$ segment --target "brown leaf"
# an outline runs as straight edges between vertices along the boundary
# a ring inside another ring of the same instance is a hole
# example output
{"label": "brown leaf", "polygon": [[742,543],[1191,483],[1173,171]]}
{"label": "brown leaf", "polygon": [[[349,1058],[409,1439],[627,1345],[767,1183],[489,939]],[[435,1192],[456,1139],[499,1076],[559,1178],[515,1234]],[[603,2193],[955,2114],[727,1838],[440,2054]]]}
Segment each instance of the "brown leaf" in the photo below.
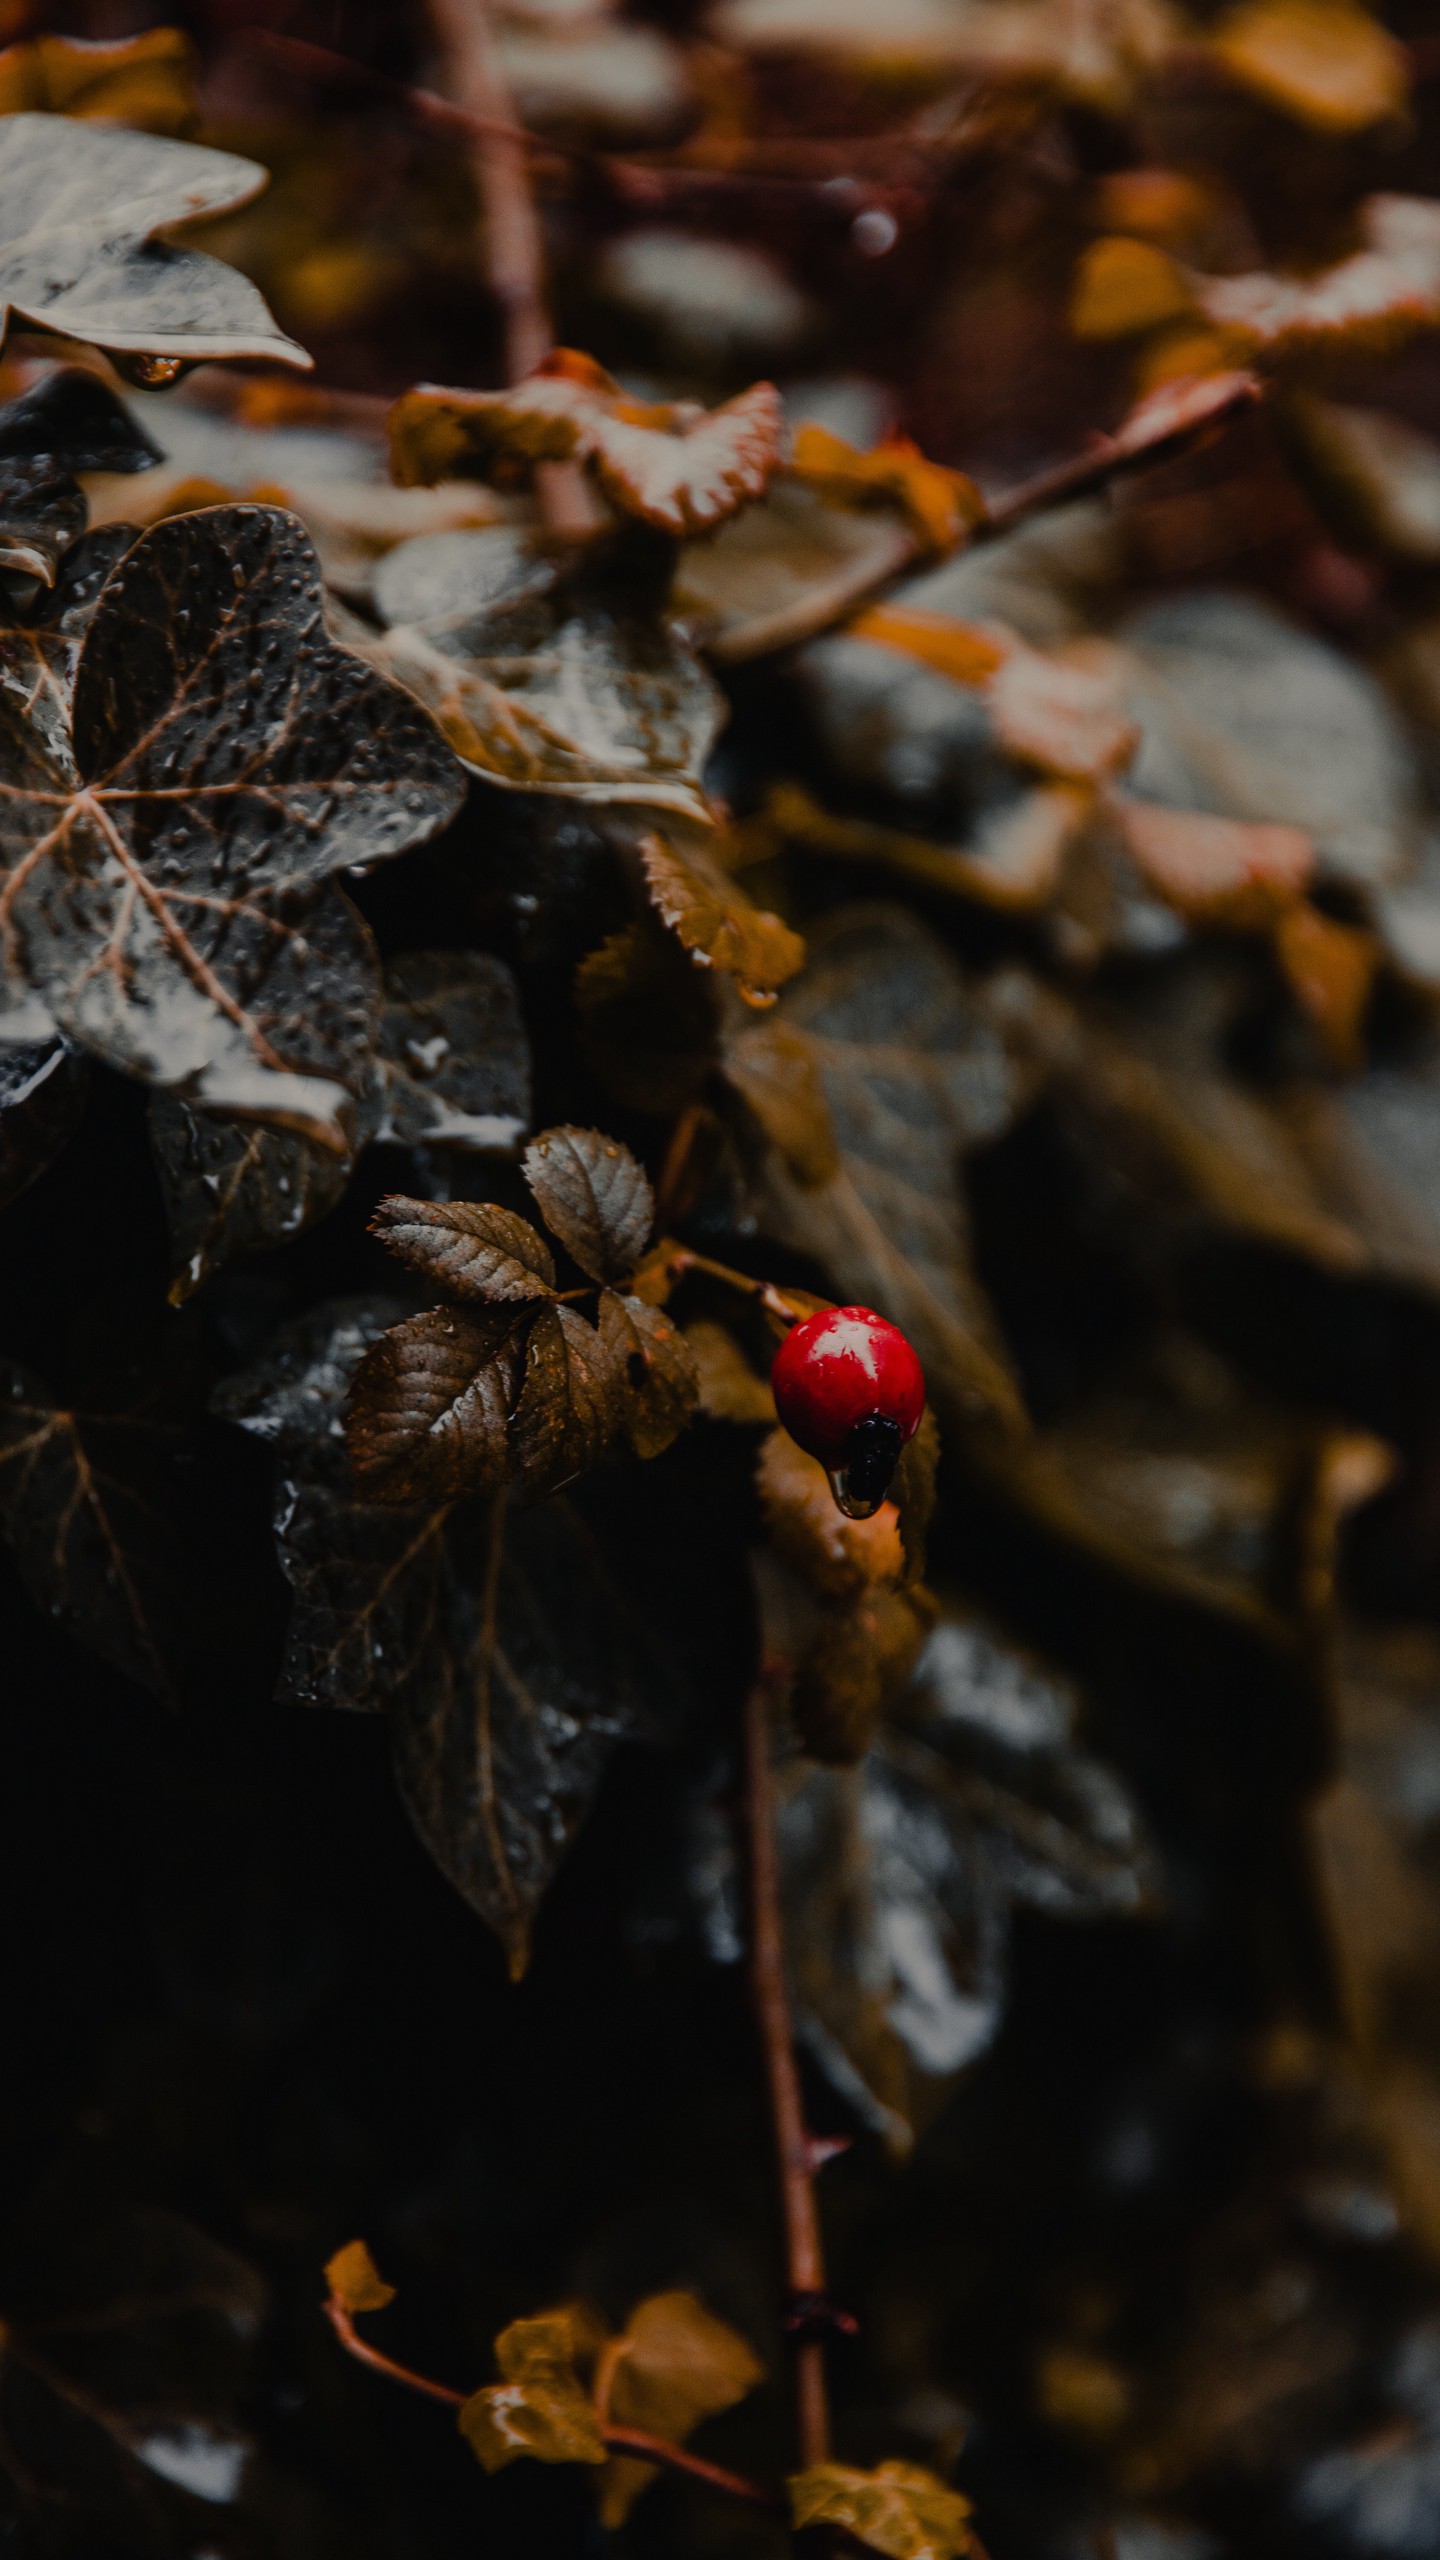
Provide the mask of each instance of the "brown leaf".
{"label": "brown leaf", "polygon": [[792,2518],[796,2531],[822,2524],[837,2525],[888,2560],[958,2560],[971,2547],[971,2503],[921,2467],[897,2461],[885,2461],[869,2472],[832,2462],[817,2464],[788,2480]]}
{"label": "brown leaf", "polygon": [[346,1431],[357,1483],[368,1498],[396,1502],[448,1499],[493,1491],[510,1473],[509,1418],[519,1385],[520,1353],[513,1307],[497,1306],[474,1312],[444,1306],[407,1319],[381,1336],[356,1369]]}
{"label": "brown leaf", "polygon": [[582,1270],[602,1283],[621,1284],[629,1277],[650,1239],[655,1205],[648,1177],[626,1147],[596,1131],[567,1125],[545,1130],[528,1146],[522,1163],[526,1179],[547,1224]]}
{"label": "brown leaf", "polygon": [[[743,2336],[707,2310],[692,2292],[678,2290],[650,2296],[632,2310],[622,2337],[614,2343],[608,2422],[683,2444],[698,2424],[739,2402],[764,2379],[764,2369]],[[639,2494],[658,2476],[655,2466],[622,2457],[610,2461],[600,2485],[601,2525],[612,2531],[622,2524]]]}
{"label": "brown leaf", "polygon": [[637,1456],[648,1459],[659,1454],[672,1443],[694,1414],[699,1396],[698,1374],[687,1338],[664,1311],[637,1296],[604,1291],[598,1305],[598,1330],[618,1388],[621,1424]]}
{"label": "brown leaf", "polygon": [[847,1600],[873,1584],[899,1584],[905,1577],[906,1564],[895,1503],[887,1500],[869,1519],[849,1519],[836,1505],[823,1467],[797,1446],[786,1431],[776,1429],[763,1442],[757,1463],[757,1481],[768,1528],[779,1552],[814,1589],[828,1596]]}
{"label": "brown leaf", "polygon": [[575,2371],[576,2339],[571,2314],[562,2311],[513,2322],[497,2338],[494,2352],[504,2380],[475,2392],[459,2411],[457,2424],[471,2449],[488,2472],[495,2472],[523,2455],[548,2462],[604,2463],[606,2454],[600,2423]]}
{"label": "brown leaf", "polygon": [[1358,217],[1362,246],[1351,256],[1317,275],[1288,275],[1257,271],[1234,276],[1190,278],[1198,306],[1209,320],[1239,343],[1287,352],[1311,344],[1388,345],[1440,318],[1440,206],[1428,199],[1384,193],[1364,200]]}
{"label": "brown leaf", "polygon": [[699,1411],[712,1418],[743,1424],[775,1424],[774,1398],[767,1383],[755,1373],[728,1329],[708,1319],[695,1319],[683,1329],[697,1370]]}
{"label": "brown leaf", "polygon": [[512,1417],[511,1447],[522,1490],[532,1499],[560,1488],[597,1463],[622,1420],[621,1382],[614,1365],[613,1344],[574,1308],[563,1304],[545,1306],[530,1325],[525,1347],[524,1373]]}
{"label": "brown leaf", "polygon": [[1405,50],[1368,11],[1351,0],[1244,0],[1211,32],[1210,45],[1227,72],[1242,85],[1323,134],[1348,134],[1403,113],[1410,90],[1410,70]]}
{"label": "brown leaf", "polygon": [[936,1500],[936,1475],[940,1454],[940,1433],[933,1411],[927,1405],[916,1433],[903,1450],[889,1494],[897,1510],[899,1530],[909,1580],[916,1581],[924,1574],[926,1537]]}
{"label": "brown leaf", "polygon": [[327,1215],[345,1193],[355,1163],[351,1150],[319,1146],[300,1132],[235,1121],[192,1108],[169,1093],[152,1093],[148,1115],[149,1141],[177,1267],[168,1292],[171,1304],[184,1304],[215,1271],[237,1254],[274,1249]]}
{"label": "brown leaf", "polygon": [[791,1708],[801,1748],[813,1759],[836,1766],[854,1766],[868,1749],[880,1717],[895,1705],[913,1672],[934,1619],[934,1603],[922,1587],[902,1590],[872,1584],[839,1607],[827,1611],[819,1627],[796,1659]]}
{"label": "brown leaf", "polygon": [[1315,1024],[1332,1059],[1341,1067],[1354,1068],[1363,1062],[1363,1024],[1383,952],[1376,936],[1365,929],[1336,922],[1307,899],[1293,904],[1279,919],[1275,934],[1275,952],[1299,1003]]}
{"label": "brown leaf", "polygon": [[0,1207],[7,1206],[43,1173],[73,1135],[83,1110],[88,1082],[88,1064],[63,1041],[53,1040],[30,1044],[0,1046]]}
{"label": "brown leaf", "polygon": [[716,1064],[718,1023],[714,984],[692,966],[673,937],[650,912],[587,955],[576,972],[575,993],[582,1050],[588,1064],[617,1101],[637,1111],[671,1118],[696,1099]]}
{"label": "brown leaf", "polygon": [[237,506],[178,519],[143,534],[108,577],[82,641],[74,693],[74,757],[47,732],[33,732],[0,802],[0,853],[9,876],[0,893],[12,1037],[45,1014],[114,1066],[226,1112],[300,1128],[339,1149],[350,1142],[341,1117],[366,1090],[379,997],[378,968],[366,928],[325,878],[348,863],[391,857],[440,827],[457,808],[464,780],[421,713],[324,636],[322,594],[312,549],[298,522],[269,510]]}
{"label": "brown leaf", "polygon": [[118,41],[81,41],[53,34],[33,37],[0,50],[0,115],[36,109],[85,120],[100,119],[137,130],[174,135],[188,134],[197,121],[194,87],[195,56],[192,41],[181,29],[161,26]]}
{"label": "brown leaf", "polygon": [[935,610],[883,602],[866,607],[844,626],[850,637],[893,648],[959,683],[983,685],[998,671],[1013,644],[1013,636],[998,626],[968,622]]}
{"label": "brown leaf", "polygon": [[1114,774],[1131,759],[1139,733],[1128,715],[1118,672],[1104,657],[1103,644],[1088,644],[1100,663],[1077,663],[1033,649],[1016,641],[986,685],[986,697],[999,742],[1011,754],[1063,779],[1098,780]]}
{"label": "brown leaf", "polygon": [[1177,911],[1201,924],[1251,928],[1266,926],[1295,905],[1315,875],[1315,850],[1307,833],[1293,826],[1242,821],[1200,812],[1172,809],[1142,800],[1120,798],[1115,808],[1129,850],[1147,883]]}
{"label": "brown leaf", "polygon": [[395,2299],[395,2288],[381,2278],[366,2243],[357,2239],[345,2245],[327,2261],[324,2272],[331,2296],[342,2303],[351,2313],[359,2314],[382,2309]]}
{"label": "brown leaf", "polygon": [[838,1151],[813,1046],[804,1034],[779,1021],[748,1026],[724,1038],[721,1065],[726,1080],[741,1097],[802,1186],[827,1183],[838,1171]]}
{"label": "brown leaf", "polygon": [[830,494],[856,502],[878,494],[897,500],[925,553],[942,558],[958,547],[986,512],[980,491],[967,475],[930,461],[910,439],[892,434],[866,453],[815,422],[805,422],[796,429],[791,466],[796,475]]}
{"label": "brown leaf", "polygon": [[69,116],[18,112],[0,116],[0,304],[25,323],[113,351],[173,363],[250,355],[308,368],[310,355],[279,331],[255,286],[234,267],[155,237],[166,227],[241,205],[267,182],[256,163],[218,151],[97,123],[82,135]]}
{"label": "brown leaf", "polygon": [[710,966],[734,978],[744,999],[757,1006],[771,1003],[777,990],[804,966],[805,944],[777,915],[756,908],[697,832],[681,842],[651,832],[640,840],[639,852],[647,889],[658,914],[700,966]]}
{"label": "brown leaf", "polygon": [[481,1300],[524,1302],[549,1296],[555,1287],[555,1267],[546,1243],[530,1222],[495,1204],[458,1201],[436,1202],[391,1194],[378,1204],[371,1227],[387,1247],[436,1286],[457,1297]]}
{"label": "brown leaf", "polygon": [[860,602],[916,560],[920,547],[912,522],[897,499],[883,491],[867,493],[863,504],[835,499],[800,477],[782,473],[762,501],[734,517],[714,535],[684,546],[670,600],[718,663],[734,664],[795,644],[846,618]]}
{"label": "brown leaf", "polygon": [[392,469],[401,486],[451,477],[468,469],[485,476],[522,462],[571,461],[589,466],[612,505],[675,537],[708,531],[764,490],[781,457],[782,404],[772,385],[760,382],[708,415],[688,403],[657,411],[629,401],[596,366],[579,379],[569,372],[543,371],[501,392],[448,391],[424,385],[403,395],[391,413]]}
{"label": "brown leaf", "polygon": [[86,519],[85,499],[74,474],[102,470],[127,476],[150,470],[161,458],[159,450],[136,424],[121,402],[94,373],[64,366],[0,409],[0,567],[53,586],[60,554],[82,533]]}

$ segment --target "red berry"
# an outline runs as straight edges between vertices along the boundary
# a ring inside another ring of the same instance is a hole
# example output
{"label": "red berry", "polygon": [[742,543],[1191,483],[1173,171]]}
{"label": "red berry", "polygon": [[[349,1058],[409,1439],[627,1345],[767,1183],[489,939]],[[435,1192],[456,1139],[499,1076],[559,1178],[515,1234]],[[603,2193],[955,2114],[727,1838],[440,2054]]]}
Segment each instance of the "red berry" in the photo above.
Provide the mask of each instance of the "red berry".
{"label": "red berry", "polygon": [[823,1310],[801,1321],[789,1332],[773,1360],[771,1379],[779,1417],[793,1439],[831,1472],[840,1506],[864,1518],[880,1506],[902,1449],[919,1427],[925,1404],[925,1383],[920,1361],[904,1334],[870,1309],[854,1306]]}

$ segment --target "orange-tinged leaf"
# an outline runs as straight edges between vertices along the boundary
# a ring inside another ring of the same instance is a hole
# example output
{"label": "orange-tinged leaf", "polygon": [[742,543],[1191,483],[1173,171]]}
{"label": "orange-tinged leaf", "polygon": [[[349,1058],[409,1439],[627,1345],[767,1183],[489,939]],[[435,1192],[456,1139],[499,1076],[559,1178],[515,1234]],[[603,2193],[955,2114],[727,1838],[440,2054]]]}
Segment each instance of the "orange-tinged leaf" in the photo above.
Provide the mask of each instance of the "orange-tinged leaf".
{"label": "orange-tinged leaf", "polygon": [[1249,0],[1220,24],[1211,40],[1215,54],[1235,80],[1312,127],[1331,133],[1355,132],[1404,110],[1410,83],[1405,50],[1368,11],[1349,0]]}
{"label": "orange-tinged leaf", "polygon": [[1141,168],[1112,171],[1098,181],[1094,200],[1097,222],[1106,233],[1128,233],[1178,250],[1215,217],[1217,201],[1215,190],[1189,174],[1165,168]]}
{"label": "orange-tinged leaf", "polygon": [[1131,757],[1139,735],[1126,710],[1118,677],[1097,642],[1094,663],[1078,663],[1016,643],[988,683],[987,696],[998,739],[1012,754],[1056,776],[1072,780],[1094,780],[1117,772]]}
{"label": "orange-tinged leaf", "polygon": [[820,2463],[789,2479],[792,2519],[796,2531],[818,2524],[836,2524],[888,2560],[959,2560],[971,2545],[971,2503],[920,2466],[888,2460],[869,2472],[836,2463]]}
{"label": "orange-tinged leaf", "polygon": [[1332,1058],[1343,1068],[1362,1063],[1364,1018],[1381,953],[1377,939],[1367,931],[1334,921],[1306,900],[1293,906],[1278,922],[1275,939],[1276,954],[1298,1002],[1313,1021]]}
{"label": "orange-tinged leaf", "polygon": [[831,1179],[838,1165],[837,1146],[814,1047],[805,1033],[783,1023],[768,1021],[751,1025],[725,1040],[721,1067],[727,1081],[749,1107],[767,1137],[777,1147],[802,1185],[813,1186]]}
{"label": "orange-tinged leaf", "polygon": [[1244,344],[1285,349],[1314,343],[1387,344],[1440,320],[1440,202],[1403,195],[1378,195],[1365,200],[1360,213],[1361,246],[1354,254],[1319,273],[1286,275],[1261,270],[1230,277],[1191,277],[1198,306],[1209,320]]}
{"label": "orange-tinged leaf", "polygon": [[621,1425],[637,1456],[648,1459],[668,1448],[691,1418],[700,1396],[698,1375],[687,1339],[666,1313],[636,1295],[604,1291],[597,1306],[597,1325],[616,1383]]}
{"label": "orange-tinged leaf", "polygon": [[684,1328],[699,1380],[699,1408],[706,1416],[739,1424],[775,1424],[774,1398],[767,1383],[756,1375],[731,1334],[721,1324],[702,1317]]}
{"label": "orange-tinged leaf", "polygon": [[1117,803],[1117,814],[1129,851],[1149,886],[1181,913],[1197,922],[1247,928],[1265,926],[1298,902],[1315,874],[1315,851],[1305,831],[1285,824],[1246,822],[1127,798]]}
{"label": "orange-tinged leaf", "polygon": [[1153,243],[1121,235],[1100,238],[1085,248],[1077,267],[1069,314],[1070,332],[1080,339],[1105,340],[1141,333],[1189,313],[1194,308],[1192,291],[1173,259]]}
{"label": "orange-tinged leaf", "polygon": [[985,514],[984,501],[974,483],[965,474],[930,461],[908,437],[891,436],[869,451],[862,451],[814,421],[799,425],[793,441],[792,469],[830,495],[859,501],[872,494],[897,499],[920,542],[932,554],[943,556],[957,548]]}
{"label": "orange-tinged leaf", "polygon": [[0,114],[29,111],[50,112],[86,120],[108,120],[138,130],[171,135],[188,134],[198,120],[194,91],[195,52],[190,38],[178,28],[158,27],[121,41],[90,41],[44,34],[0,50]]}
{"label": "orange-tinged leaf", "polygon": [[763,1442],[756,1471],[762,1508],[777,1551],[818,1591],[833,1598],[848,1599],[872,1584],[900,1584],[905,1579],[906,1563],[896,1504],[887,1500],[869,1519],[855,1520],[838,1511],[824,1469],[779,1428]]}
{"label": "orange-tinged leaf", "polygon": [[606,2454],[600,2422],[574,2368],[578,2343],[572,2314],[562,2311],[514,2322],[497,2338],[495,2352],[503,2380],[474,2393],[457,2414],[461,2433],[486,2470],[493,2473],[523,2455],[548,2462],[604,2463]]}
{"label": "orange-tinged leaf", "polygon": [[1008,635],[990,626],[966,622],[939,611],[881,603],[866,608],[844,626],[849,636],[900,651],[958,682],[973,685],[984,683],[1002,665],[1010,644]]}
{"label": "orange-tinged leaf", "polygon": [[697,834],[678,839],[650,832],[640,840],[639,851],[644,880],[656,911],[700,967],[711,967],[733,978],[742,997],[753,1006],[769,1006],[779,988],[804,967],[805,941],[776,915],[756,907]]}
{"label": "orange-tinged leaf", "polygon": [[1114,433],[1112,445],[1128,460],[1155,453],[1173,441],[1190,437],[1209,423],[1219,424],[1260,398],[1258,378],[1244,368],[1233,368],[1167,380],[1136,402]]}
{"label": "orange-tinged leaf", "polygon": [[[679,2290],[648,2297],[631,2314],[622,2339],[614,2344],[608,2419],[617,2427],[629,2427],[681,2444],[699,2423],[742,2400],[764,2377],[764,2369],[746,2340],[687,2291]],[[622,2523],[635,2499],[656,2475],[655,2466],[622,2458],[611,2463],[601,2484],[601,2522],[610,2530]]]}
{"label": "orange-tinged leaf", "polygon": [[910,1680],[936,1612],[931,1595],[920,1586],[902,1590],[872,1584],[841,1607],[827,1610],[817,1632],[796,1660],[792,1699],[793,1721],[807,1756],[835,1766],[854,1766],[869,1748],[879,1717],[894,1705]]}
{"label": "orange-tinged leaf", "polygon": [[345,2245],[328,2260],[324,2270],[331,2297],[353,2314],[377,2311],[387,2306],[395,2297],[395,2289],[381,2277],[365,2242],[358,2239]]}

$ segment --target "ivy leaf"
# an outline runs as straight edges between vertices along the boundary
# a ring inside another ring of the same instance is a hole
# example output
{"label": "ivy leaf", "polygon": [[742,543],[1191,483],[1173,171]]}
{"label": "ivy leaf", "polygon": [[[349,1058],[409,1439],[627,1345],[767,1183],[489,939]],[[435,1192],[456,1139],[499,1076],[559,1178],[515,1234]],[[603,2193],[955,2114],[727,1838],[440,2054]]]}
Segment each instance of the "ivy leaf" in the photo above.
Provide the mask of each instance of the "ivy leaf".
{"label": "ivy leaf", "polygon": [[1440,318],[1440,206],[1428,199],[1384,193],[1365,199],[1359,213],[1360,249],[1317,276],[1290,276],[1261,271],[1221,277],[1191,276],[1190,283],[1201,312],[1240,345],[1288,352],[1310,345],[1387,346]]}
{"label": "ivy leaf", "polygon": [[959,2560],[972,2546],[971,2503],[921,2467],[897,2461],[885,2461],[869,2472],[832,2462],[817,2464],[788,2480],[794,2529],[835,2525],[888,2560]]}
{"label": "ivy leaf", "polygon": [[698,1372],[685,1336],[662,1309],[634,1295],[619,1295],[607,1290],[601,1294],[596,1316],[605,1358],[618,1385],[621,1424],[638,1458],[652,1458],[670,1446],[695,1412],[699,1394]]}
{"label": "ivy leaf", "polygon": [[65,367],[0,409],[0,569],[53,583],[59,557],[86,527],[86,500],[73,474],[94,469],[130,473],[151,469],[162,457],[122,404],[94,374]]}
{"label": "ivy leaf", "polygon": [[0,1520],[27,1588],[41,1609],[68,1625],[84,1644],[167,1703],[175,1703],[175,1632],[183,1617],[185,1573],[182,1447],[177,1434],[159,1421],[61,1407],[39,1377],[16,1361],[0,1361]]}
{"label": "ivy leaf", "polygon": [[475,2392],[457,2415],[461,2432],[486,2471],[493,2472],[524,2455],[548,2462],[604,2463],[606,2454],[600,2422],[575,2370],[577,2342],[570,2313],[562,2311],[514,2322],[497,2338],[494,2352],[504,2380]]}
{"label": "ivy leaf", "polygon": [[260,294],[245,276],[215,259],[156,239],[163,228],[242,205],[267,183],[263,168],[228,153],[97,124],[83,131],[67,117],[23,112],[0,116],[0,297],[6,313],[34,326],[114,351],[187,362],[252,355],[307,368],[312,359],[278,329]]}
{"label": "ivy leaf", "polygon": [[519,1384],[519,1349],[514,1339],[515,1311],[502,1306],[471,1311],[446,1306],[414,1316],[386,1331],[367,1353],[356,1373],[349,1407],[348,1438],[356,1482],[367,1497],[398,1503],[490,1492],[503,1482],[510,1466],[509,1417]]}
{"label": "ivy leaf", "polygon": [[273,1249],[317,1222],[342,1199],[354,1167],[351,1151],[319,1146],[300,1132],[235,1121],[192,1108],[172,1095],[160,1091],[151,1096],[147,1118],[151,1153],[161,1191],[176,1268],[168,1293],[171,1305],[185,1304],[215,1271],[238,1254]]}
{"label": "ivy leaf", "polygon": [[586,1275],[603,1283],[619,1285],[630,1276],[648,1243],[654,1219],[654,1199],[647,1175],[625,1146],[594,1131],[566,1125],[546,1130],[528,1146],[522,1163],[525,1177],[548,1226]]}
{"label": "ivy leaf", "polygon": [[706,842],[693,837],[680,844],[672,837],[649,832],[640,840],[639,853],[647,890],[657,913],[697,963],[733,977],[743,998],[754,1006],[769,1005],[778,990],[804,966],[805,942],[776,915],[757,908],[729,876]]}
{"label": "ivy leaf", "polygon": [[632,576],[607,573],[603,555],[565,556],[536,537],[508,527],[420,537],[390,553],[375,576],[376,603],[388,629],[365,653],[424,702],[454,750],[474,770],[507,789],[550,792],[595,805],[634,803],[672,809],[709,824],[700,774],[724,715],[723,697],[676,629],[638,600]]}
{"label": "ivy leaf", "polygon": [[[607,2420],[616,2428],[631,2428],[683,2444],[698,2424],[738,2403],[764,2379],[764,2369],[746,2340],[687,2291],[677,2290],[647,2297],[631,2312],[624,2333],[608,2350],[613,2361]],[[640,2493],[658,2476],[656,2466],[623,2457],[610,2460],[600,2486],[600,2521],[608,2531],[622,2524]]]}
{"label": "ivy leaf", "polygon": [[379,989],[369,934],[323,878],[346,863],[391,857],[452,816],[464,783],[422,714],[325,637],[315,556],[300,524],[272,509],[230,506],[160,524],[141,537],[106,582],[82,641],[74,691],[74,763],[34,730],[25,764],[0,790],[0,848],[9,876],[0,895],[14,1037],[29,1034],[38,1009],[113,1065],[238,1116],[266,1117],[342,1145],[339,1111],[366,1089]]}
{"label": "ivy leaf", "polygon": [[531,1123],[530,1054],[513,974],[502,961],[480,952],[420,951],[388,961],[385,974],[386,999],[380,1037],[377,1141],[410,1146],[449,1146],[471,1151],[510,1151]]}
{"label": "ivy leaf", "polygon": [[371,1227],[387,1247],[433,1284],[460,1298],[521,1303],[548,1297],[555,1288],[555,1265],[543,1238],[528,1221],[495,1204],[457,1201],[436,1203],[392,1194],[379,1203]]}
{"label": "ivy leaf", "polygon": [[355,2240],[345,2245],[327,2261],[324,2271],[330,2294],[352,2313],[361,2314],[382,2309],[395,2299],[396,2289],[382,2279],[364,2240]]}
{"label": "ivy leaf", "polygon": [[516,462],[571,461],[588,466],[613,506],[674,537],[709,531],[763,491],[782,457],[782,406],[774,386],[759,382],[708,415],[691,402],[650,407],[626,399],[617,385],[589,360],[560,349],[546,367],[505,391],[480,392],[421,386],[404,394],[390,413],[392,468],[399,485],[430,484],[468,470],[486,476],[513,470]]}
{"label": "ivy leaf", "polygon": [[621,1421],[621,1379],[615,1365],[615,1342],[569,1305],[546,1305],[530,1324],[525,1344],[523,1381],[513,1410],[512,1449],[522,1489],[531,1499],[558,1489],[597,1463]]}
{"label": "ivy leaf", "polygon": [[83,1109],[88,1081],[86,1062],[64,1041],[56,1039],[18,1046],[0,1046],[0,1208],[8,1205],[48,1168],[73,1134]]}

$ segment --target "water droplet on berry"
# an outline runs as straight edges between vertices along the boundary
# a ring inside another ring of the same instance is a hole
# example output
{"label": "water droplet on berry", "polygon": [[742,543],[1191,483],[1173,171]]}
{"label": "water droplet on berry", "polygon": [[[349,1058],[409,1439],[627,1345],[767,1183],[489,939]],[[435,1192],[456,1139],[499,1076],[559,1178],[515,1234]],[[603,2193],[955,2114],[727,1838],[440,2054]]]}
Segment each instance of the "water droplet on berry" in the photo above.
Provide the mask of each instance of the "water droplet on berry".
{"label": "water droplet on berry", "polygon": [[872,1495],[868,1490],[852,1489],[850,1482],[852,1471],[848,1466],[826,1471],[831,1491],[838,1508],[848,1519],[867,1520],[877,1513],[886,1497],[885,1490]]}

